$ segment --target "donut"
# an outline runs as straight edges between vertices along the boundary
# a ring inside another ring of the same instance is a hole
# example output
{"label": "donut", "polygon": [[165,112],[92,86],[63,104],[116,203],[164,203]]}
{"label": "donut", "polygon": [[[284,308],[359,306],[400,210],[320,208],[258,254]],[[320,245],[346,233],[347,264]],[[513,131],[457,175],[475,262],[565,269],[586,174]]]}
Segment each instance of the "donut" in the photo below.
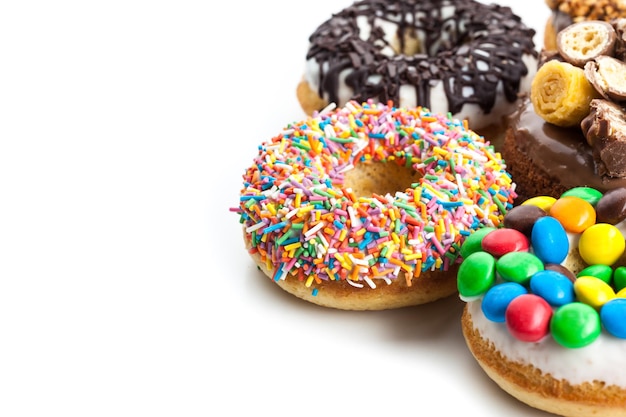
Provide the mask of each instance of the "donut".
{"label": "donut", "polygon": [[507,167],[517,185],[518,200],[524,200],[535,195],[548,195],[556,198],[568,189],[579,186],[590,186],[603,192],[626,185],[626,122],[623,105],[626,94],[626,65],[624,59],[623,37],[626,19],[620,18],[610,23],[590,20],[572,24],[560,32],[561,42],[559,49],[542,61],[532,81],[530,94],[523,100],[519,108],[509,116],[508,126],[501,149],[502,155],[507,162]]}
{"label": "donut", "polygon": [[537,53],[533,40],[535,31],[527,26],[507,7],[470,0],[361,0],[342,10],[320,25],[310,36],[303,78],[296,89],[298,100],[307,115],[332,103],[340,106],[349,100],[363,101],[373,99],[384,103],[390,100],[402,107],[424,106],[436,113],[451,113],[454,118],[467,119],[475,132],[501,125],[503,116],[513,111],[518,101],[518,94],[527,91],[537,62]]}
{"label": "donut", "polygon": [[456,272],[461,261],[459,248],[466,236],[482,227],[497,227],[516,197],[514,186],[499,153],[482,137],[469,129],[466,122],[429,111],[422,107],[408,109],[370,101],[362,103],[351,101],[339,109],[332,106],[301,121],[288,124],[280,133],[260,145],[252,164],[244,173],[239,205],[231,210],[238,213],[248,251],[260,270],[285,291],[317,305],[346,310],[380,310],[427,303],[456,293]]}
{"label": "donut", "polygon": [[461,319],[463,336],[472,355],[489,378],[509,394],[532,407],[563,416],[626,416],[626,289],[625,242],[626,188],[616,188],[604,194],[590,187],[577,187],[567,190],[561,197],[535,196],[514,207],[505,215],[502,228],[495,229],[481,236],[476,233],[464,242],[462,250],[467,253],[458,271],[459,296],[465,303]]}
{"label": "donut", "polygon": [[544,32],[544,48],[548,50],[557,50],[557,44],[556,39],[558,32],[574,23],[590,20],[598,20],[608,22],[621,17],[626,17],[626,3],[622,0],[546,0],[546,3],[549,8],[551,13],[546,22]]}
{"label": "donut", "polygon": [[527,98],[520,108],[512,116],[501,153],[507,162],[507,169],[511,174],[517,186],[518,199],[522,201],[535,195],[544,195],[556,198],[570,188],[582,185],[586,185],[604,192],[614,188],[626,187],[626,179],[617,177],[601,176],[596,173],[596,165],[591,147],[587,145],[586,140],[580,128],[572,127],[568,128],[560,127],[548,123],[534,112],[532,104]]}

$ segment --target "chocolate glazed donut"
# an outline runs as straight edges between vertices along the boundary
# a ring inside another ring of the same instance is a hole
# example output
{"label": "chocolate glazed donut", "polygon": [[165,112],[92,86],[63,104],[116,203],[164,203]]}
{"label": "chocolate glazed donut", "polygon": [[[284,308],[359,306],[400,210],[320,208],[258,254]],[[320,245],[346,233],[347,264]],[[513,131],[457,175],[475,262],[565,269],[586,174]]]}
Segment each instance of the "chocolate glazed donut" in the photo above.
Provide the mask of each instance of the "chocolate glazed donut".
{"label": "chocolate glazed donut", "polygon": [[303,81],[319,98],[312,107],[300,90],[297,94],[304,109],[308,114],[330,103],[341,105],[351,99],[361,102],[371,98],[381,102],[391,101],[398,106],[422,106],[460,118],[468,118],[473,127],[479,128],[493,122],[495,118],[512,112],[521,92],[526,91],[536,67],[537,53],[534,48],[533,37],[536,31],[527,27],[510,8],[464,0],[362,0],[341,11],[325,22],[310,36],[310,45],[307,56],[307,70]]}

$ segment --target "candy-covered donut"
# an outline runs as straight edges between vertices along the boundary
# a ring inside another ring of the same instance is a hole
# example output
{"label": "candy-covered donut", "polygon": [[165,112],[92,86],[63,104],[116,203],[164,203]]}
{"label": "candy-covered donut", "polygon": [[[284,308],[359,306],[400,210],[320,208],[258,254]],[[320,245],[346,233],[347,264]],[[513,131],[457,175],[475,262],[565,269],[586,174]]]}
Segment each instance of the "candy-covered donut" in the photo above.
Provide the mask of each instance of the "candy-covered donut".
{"label": "candy-covered donut", "polygon": [[468,120],[474,130],[490,125],[501,125],[501,116],[511,113],[516,106],[519,93],[527,91],[537,62],[533,39],[535,32],[529,28],[507,7],[470,0],[361,0],[335,14],[315,30],[310,39],[304,76],[297,90],[298,99],[308,115],[332,102],[340,106],[352,99],[359,101],[374,99],[384,103],[391,100],[401,107],[424,106],[436,113],[452,113],[453,117]]}
{"label": "candy-covered donut", "polygon": [[626,188],[616,188],[605,193],[589,187],[575,187],[558,198],[546,196],[534,197],[511,209],[504,218],[504,227],[472,236],[465,241],[461,251],[466,255],[458,273],[459,294],[466,303],[462,320],[463,333],[470,351],[487,374],[503,389],[520,400],[536,408],[566,416],[626,416],[626,273],[624,229],[626,217]]}
{"label": "candy-covered donut", "polygon": [[516,195],[504,162],[484,138],[466,128],[463,122],[419,108],[407,109],[369,102],[362,104],[352,101],[342,108],[323,111],[302,121],[290,124],[281,132],[260,146],[252,165],[246,171],[238,209],[248,250],[262,271],[286,291],[316,304],[342,309],[377,310],[426,303],[455,293],[460,246],[467,235],[480,228],[499,225]]}

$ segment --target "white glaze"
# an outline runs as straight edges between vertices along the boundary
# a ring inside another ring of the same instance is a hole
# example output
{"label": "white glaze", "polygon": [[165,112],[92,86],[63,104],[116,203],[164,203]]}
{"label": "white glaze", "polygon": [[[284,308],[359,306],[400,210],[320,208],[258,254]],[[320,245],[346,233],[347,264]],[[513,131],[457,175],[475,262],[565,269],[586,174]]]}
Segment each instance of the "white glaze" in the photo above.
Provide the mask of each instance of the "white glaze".
{"label": "white glaze", "polygon": [[512,361],[533,365],[546,374],[550,374],[556,379],[565,379],[574,384],[594,381],[602,381],[610,385],[615,385],[626,388],[626,340],[614,337],[604,331],[593,343],[583,348],[571,349],[565,348],[555,342],[550,335],[539,342],[531,343],[521,341],[513,337],[508,331],[505,324],[493,322],[485,317],[481,309],[481,299],[467,303],[474,327],[478,330],[482,337],[492,342],[497,350]]}

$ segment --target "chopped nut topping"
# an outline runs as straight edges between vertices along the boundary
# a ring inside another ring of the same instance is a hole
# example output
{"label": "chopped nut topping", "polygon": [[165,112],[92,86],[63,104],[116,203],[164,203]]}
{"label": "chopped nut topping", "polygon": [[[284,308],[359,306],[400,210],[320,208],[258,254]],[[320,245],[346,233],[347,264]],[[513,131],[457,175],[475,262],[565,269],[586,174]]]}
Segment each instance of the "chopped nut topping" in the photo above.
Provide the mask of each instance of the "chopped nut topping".
{"label": "chopped nut topping", "polygon": [[623,16],[626,12],[626,2],[619,0],[546,0],[546,4],[553,10],[557,10],[571,16],[574,22],[586,20],[601,20],[606,21]]}

